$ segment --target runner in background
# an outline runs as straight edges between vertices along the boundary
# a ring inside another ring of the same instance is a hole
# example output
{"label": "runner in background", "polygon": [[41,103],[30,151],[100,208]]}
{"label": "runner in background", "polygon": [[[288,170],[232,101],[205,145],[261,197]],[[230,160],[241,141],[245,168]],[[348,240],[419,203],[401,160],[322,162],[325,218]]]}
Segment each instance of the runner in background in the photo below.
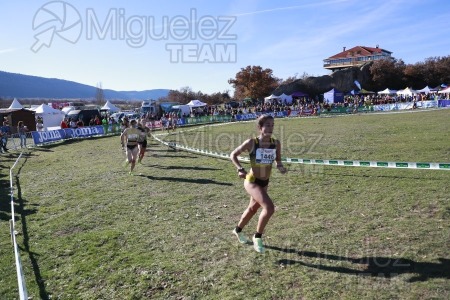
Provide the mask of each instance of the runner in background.
{"label": "runner in background", "polygon": [[174,133],[176,130],[178,120],[178,116],[177,113],[173,112],[172,113],[172,129]]}
{"label": "runner in background", "polygon": [[138,146],[139,150],[138,159],[138,163],[142,163],[142,160],[145,154],[147,147],[147,138],[150,133],[150,129],[144,125],[144,119],[140,119],[138,123],[137,129],[138,129],[140,133],[139,132]]}
{"label": "runner in background", "polygon": [[134,170],[139,151],[138,147],[138,143],[140,132],[137,128],[137,121],[133,119],[130,122],[130,126],[123,131],[121,135],[121,141],[122,145],[125,145],[127,158],[125,162],[125,166],[130,165],[130,169],[129,174],[133,176],[133,170]]}

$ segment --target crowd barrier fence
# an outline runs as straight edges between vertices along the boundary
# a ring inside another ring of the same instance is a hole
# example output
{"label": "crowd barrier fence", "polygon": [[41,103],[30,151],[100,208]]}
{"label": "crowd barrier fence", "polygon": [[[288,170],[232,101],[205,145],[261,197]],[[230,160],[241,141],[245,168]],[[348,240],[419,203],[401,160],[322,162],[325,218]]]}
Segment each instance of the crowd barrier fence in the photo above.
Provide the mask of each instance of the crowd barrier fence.
{"label": "crowd barrier fence", "polygon": [[18,157],[13,165],[10,169],[10,190],[11,214],[10,227],[10,231],[14,252],[15,261],[17,277],[19,293],[20,300],[27,300],[28,296],[25,279],[23,271],[21,257],[20,258],[19,248],[16,239],[16,233],[15,212],[14,189],[14,182],[13,171],[17,164],[21,158],[23,153],[21,153]]}

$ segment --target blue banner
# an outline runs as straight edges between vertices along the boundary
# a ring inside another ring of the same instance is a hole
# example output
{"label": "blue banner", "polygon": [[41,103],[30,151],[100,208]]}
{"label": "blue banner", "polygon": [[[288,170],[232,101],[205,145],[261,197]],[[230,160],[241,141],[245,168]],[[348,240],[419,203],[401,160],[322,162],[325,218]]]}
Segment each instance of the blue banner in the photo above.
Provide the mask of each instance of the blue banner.
{"label": "blue banner", "polygon": [[70,129],[64,129],[66,136],[66,138],[81,138],[99,135],[104,135],[104,130],[103,126],[99,125],[100,126],[81,127],[73,129],[69,128]]}
{"label": "blue banner", "polygon": [[438,107],[438,101],[434,100],[430,100],[426,101],[417,101],[417,107],[420,108],[429,108]]}
{"label": "blue banner", "polygon": [[255,119],[259,116],[255,113],[251,113],[249,114],[239,114],[235,116],[235,118],[237,121],[250,120]]}
{"label": "blue banner", "polygon": [[450,100],[438,100],[438,107],[450,107]]}
{"label": "blue banner", "polygon": [[278,112],[272,112],[266,113],[260,112],[244,114],[239,114],[235,116],[235,118],[237,121],[250,120],[258,118],[259,116],[263,114],[266,115],[270,115],[274,117],[287,117],[288,115],[287,111],[280,111]]}
{"label": "blue banner", "polygon": [[186,123],[186,118],[180,118],[178,119],[177,120],[177,126],[184,126],[187,122]]}
{"label": "blue banner", "polygon": [[46,143],[59,141],[66,138],[66,135],[64,130],[62,129],[58,129],[60,130],[44,131],[35,131],[31,132],[34,142],[36,145]]}

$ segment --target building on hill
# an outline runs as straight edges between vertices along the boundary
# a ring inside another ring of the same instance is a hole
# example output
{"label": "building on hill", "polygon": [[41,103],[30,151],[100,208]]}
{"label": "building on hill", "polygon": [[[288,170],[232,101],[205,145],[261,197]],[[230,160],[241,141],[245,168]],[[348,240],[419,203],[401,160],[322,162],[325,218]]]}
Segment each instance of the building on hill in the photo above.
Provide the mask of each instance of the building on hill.
{"label": "building on hill", "polygon": [[375,48],[371,47],[361,46],[356,46],[350,49],[346,50],[346,47],[343,48],[343,51],[328,58],[324,60],[324,68],[333,71],[339,70],[350,67],[357,67],[361,66],[366,63],[382,59],[395,59],[391,56],[392,52],[382,49],[377,45]]}

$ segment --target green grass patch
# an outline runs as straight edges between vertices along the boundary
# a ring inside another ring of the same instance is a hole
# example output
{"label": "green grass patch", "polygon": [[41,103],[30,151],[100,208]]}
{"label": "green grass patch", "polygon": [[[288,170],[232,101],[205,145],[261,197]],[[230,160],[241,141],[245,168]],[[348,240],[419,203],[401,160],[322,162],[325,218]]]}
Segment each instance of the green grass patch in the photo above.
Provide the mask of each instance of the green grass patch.
{"label": "green grass patch", "polygon": [[[136,168],[137,176],[129,176],[122,166],[124,157],[118,136],[75,141],[31,150],[21,159],[14,172],[17,234],[29,295],[36,299],[426,299],[448,299],[450,295],[450,225],[450,171],[348,167],[291,164],[287,175],[273,172],[269,192],[277,207],[264,236],[268,251],[263,255],[256,253],[250,245],[239,245],[231,232],[249,200],[231,162],[169,148],[151,140],[144,163]],[[424,162],[450,162],[450,110],[417,113],[365,115],[347,117],[276,120],[276,136],[282,140],[283,156],[300,158]],[[0,155],[0,258],[0,294],[2,299],[17,299],[18,295],[13,252],[9,234],[9,169],[17,154]],[[163,138],[193,147],[228,153],[245,139],[256,134],[255,122],[193,128]],[[244,231],[250,235],[256,229],[255,217]]]}

